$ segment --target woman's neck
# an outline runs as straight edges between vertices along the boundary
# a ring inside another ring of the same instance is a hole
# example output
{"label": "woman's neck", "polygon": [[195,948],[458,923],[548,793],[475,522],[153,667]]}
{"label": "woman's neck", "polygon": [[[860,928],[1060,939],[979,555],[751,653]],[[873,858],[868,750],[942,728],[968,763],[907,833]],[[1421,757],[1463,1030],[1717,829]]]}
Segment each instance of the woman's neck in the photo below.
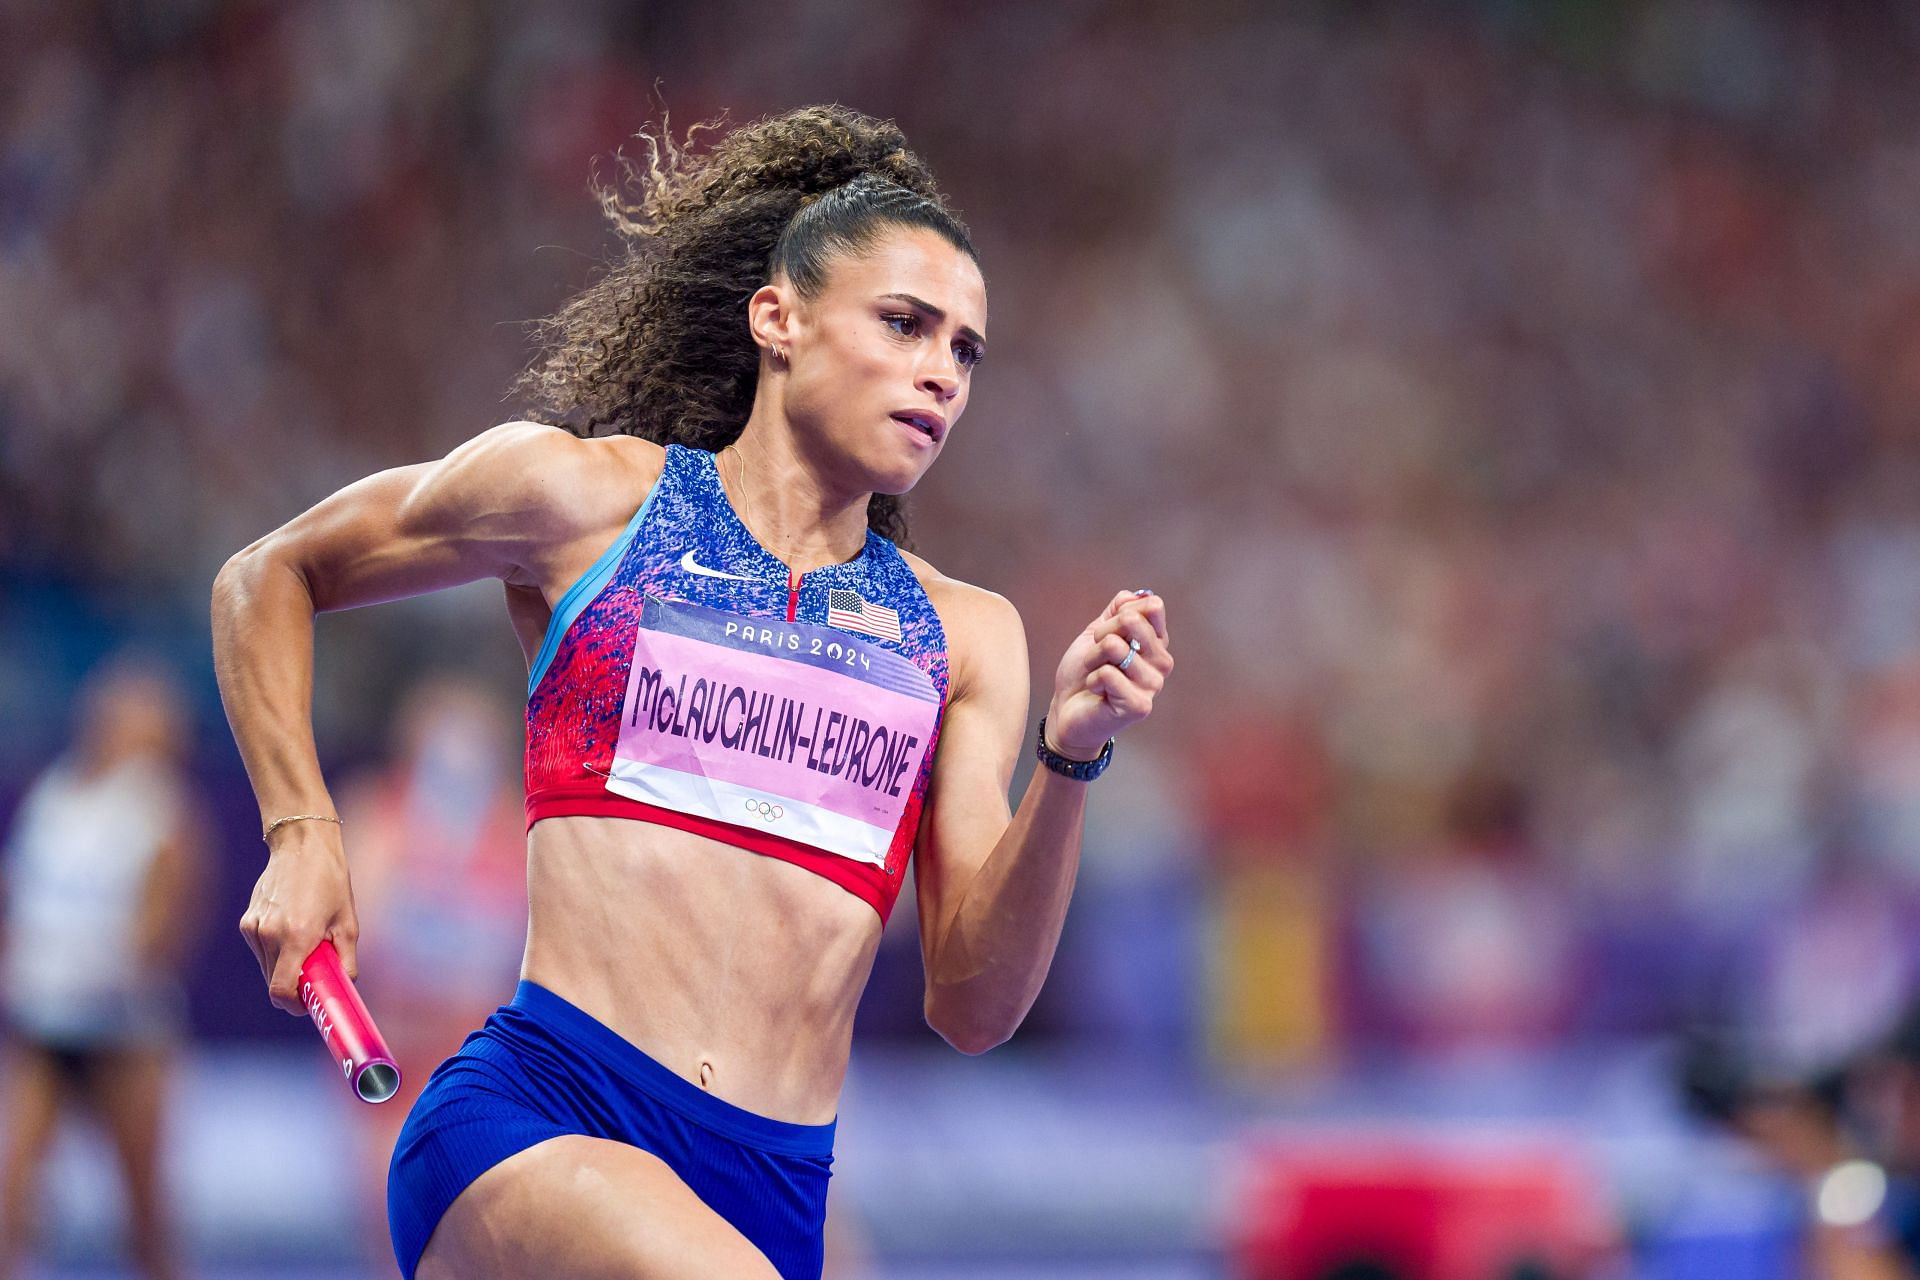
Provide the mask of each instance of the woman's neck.
{"label": "woman's neck", "polygon": [[799,448],[792,431],[783,423],[774,423],[759,404],[737,441],[723,450],[716,460],[721,482],[732,505],[757,542],[797,574],[857,558],[866,541],[868,493],[846,493],[835,489]]}

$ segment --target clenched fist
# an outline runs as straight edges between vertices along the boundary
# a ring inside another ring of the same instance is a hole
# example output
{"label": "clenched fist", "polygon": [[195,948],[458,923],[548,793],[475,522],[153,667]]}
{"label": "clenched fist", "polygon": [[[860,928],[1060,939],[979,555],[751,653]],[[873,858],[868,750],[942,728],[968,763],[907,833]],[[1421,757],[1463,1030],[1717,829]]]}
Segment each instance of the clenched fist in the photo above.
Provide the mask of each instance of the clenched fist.
{"label": "clenched fist", "polygon": [[1175,663],[1168,645],[1165,601],[1156,594],[1144,590],[1120,592],[1070,645],[1056,671],[1054,691],[1046,720],[1046,737],[1053,751],[1072,759],[1091,760],[1099,755],[1108,739],[1124,728],[1147,718]]}

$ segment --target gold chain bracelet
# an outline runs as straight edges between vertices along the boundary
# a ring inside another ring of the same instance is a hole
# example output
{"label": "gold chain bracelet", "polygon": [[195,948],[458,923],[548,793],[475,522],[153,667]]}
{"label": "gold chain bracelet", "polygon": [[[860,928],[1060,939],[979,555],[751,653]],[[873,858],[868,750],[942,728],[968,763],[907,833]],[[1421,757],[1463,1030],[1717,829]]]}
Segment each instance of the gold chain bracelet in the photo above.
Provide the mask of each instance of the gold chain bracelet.
{"label": "gold chain bracelet", "polygon": [[343,820],[336,816],[320,814],[298,814],[285,816],[274,820],[263,827],[262,840],[266,841],[276,829],[287,824],[300,821],[322,821],[344,826]]}

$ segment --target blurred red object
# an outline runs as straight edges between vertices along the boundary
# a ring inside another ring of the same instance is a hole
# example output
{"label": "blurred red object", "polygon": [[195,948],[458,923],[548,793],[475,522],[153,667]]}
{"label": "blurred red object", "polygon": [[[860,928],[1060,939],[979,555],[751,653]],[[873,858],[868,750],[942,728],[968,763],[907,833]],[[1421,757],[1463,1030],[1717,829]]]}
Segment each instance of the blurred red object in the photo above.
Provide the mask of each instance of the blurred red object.
{"label": "blurred red object", "polygon": [[1224,718],[1194,745],[1208,845],[1214,860],[1223,865],[1313,861],[1326,850],[1334,800],[1334,773],[1317,725],[1306,714],[1271,708],[1257,708]]}
{"label": "blurred red object", "polygon": [[1540,1139],[1449,1142],[1363,1137],[1333,1139],[1316,1136],[1305,1142],[1263,1143],[1249,1153],[1246,1188],[1230,1231],[1234,1275],[1242,1280],[1507,1280],[1568,1280],[1593,1274],[1619,1238],[1603,1194],[1574,1147]]}

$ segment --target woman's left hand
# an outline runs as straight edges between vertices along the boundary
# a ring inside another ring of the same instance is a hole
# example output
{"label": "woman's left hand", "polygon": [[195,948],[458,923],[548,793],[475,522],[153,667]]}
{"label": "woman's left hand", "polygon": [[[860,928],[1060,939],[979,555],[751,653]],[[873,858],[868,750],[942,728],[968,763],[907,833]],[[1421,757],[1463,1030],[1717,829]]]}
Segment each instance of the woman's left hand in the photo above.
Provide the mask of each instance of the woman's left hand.
{"label": "woman's left hand", "polygon": [[1107,740],[1126,727],[1146,718],[1175,663],[1168,646],[1165,602],[1153,592],[1122,591],[1070,646],[1057,669],[1053,697],[1046,717],[1046,735],[1051,749],[1069,758],[1091,760],[1100,754]]}

